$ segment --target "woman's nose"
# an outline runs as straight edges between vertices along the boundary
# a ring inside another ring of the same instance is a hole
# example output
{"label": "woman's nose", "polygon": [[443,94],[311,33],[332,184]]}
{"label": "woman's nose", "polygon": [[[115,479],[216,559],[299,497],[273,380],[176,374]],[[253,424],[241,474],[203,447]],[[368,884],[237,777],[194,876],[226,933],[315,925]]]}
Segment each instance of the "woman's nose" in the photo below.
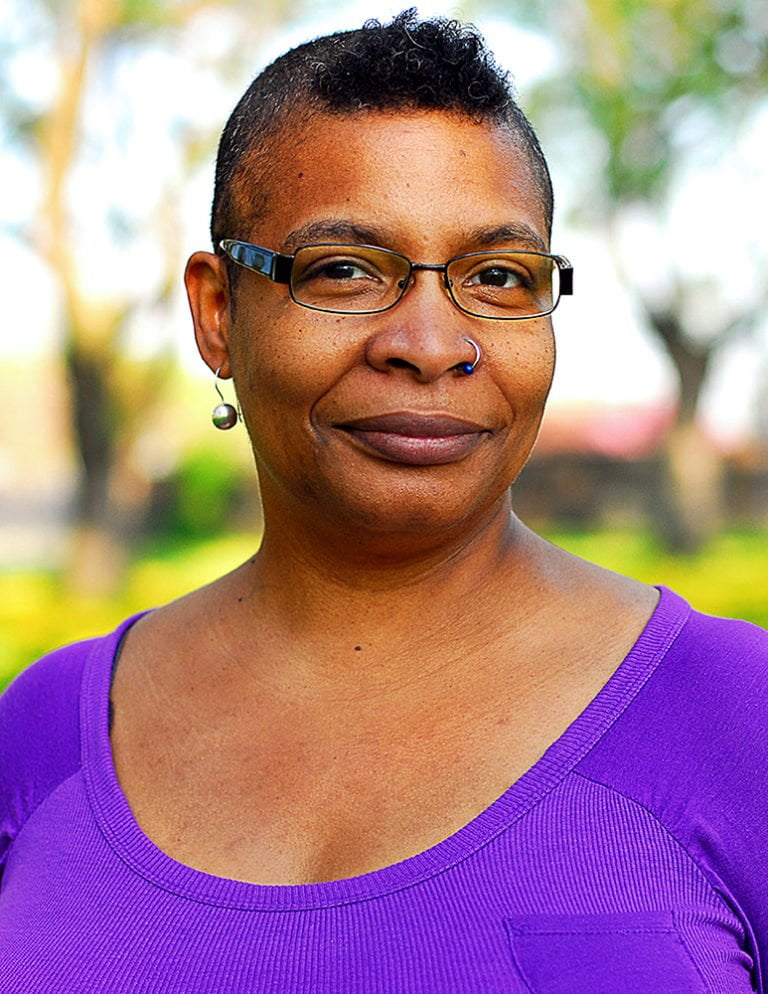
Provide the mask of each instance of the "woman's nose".
{"label": "woman's nose", "polygon": [[396,306],[376,317],[376,330],[369,336],[366,347],[366,359],[371,366],[381,371],[406,370],[421,382],[432,382],[443,375],[466,371],[467,364],[472,365],[475,359],[474,349],[467,339],[474,332],[473,321],[455,308],[443,286],[441,273],[422,273],[412,279],[412,283]]}

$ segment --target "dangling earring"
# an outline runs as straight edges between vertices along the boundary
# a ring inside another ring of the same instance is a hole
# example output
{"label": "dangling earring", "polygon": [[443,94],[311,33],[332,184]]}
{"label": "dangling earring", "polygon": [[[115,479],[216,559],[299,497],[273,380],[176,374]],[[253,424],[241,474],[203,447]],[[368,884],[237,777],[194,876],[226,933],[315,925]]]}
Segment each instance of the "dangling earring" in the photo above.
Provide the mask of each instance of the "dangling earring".
{"label": "dangling earring", "polygon": [[222,367],[220,366],[215,373],[215,388],[221,401],[212,411],[212,423],[217,429],[224,430],[230,429],[236,425],[239,419],[237,410],[233,405],[226,403],[219,387],[218,379]]}

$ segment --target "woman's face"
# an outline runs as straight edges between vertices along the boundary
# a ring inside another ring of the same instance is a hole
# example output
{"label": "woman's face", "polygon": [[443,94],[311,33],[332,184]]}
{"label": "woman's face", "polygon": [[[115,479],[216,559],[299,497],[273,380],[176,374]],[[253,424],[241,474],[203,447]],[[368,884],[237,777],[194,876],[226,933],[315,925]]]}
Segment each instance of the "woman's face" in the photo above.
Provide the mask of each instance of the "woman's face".
{"label": "woman's face", "polygon": [[[267,522],[273,514],[297,513],[383,532],[437,532],[457,527],[505,502],[508,488],[523,466],[535,441],[553,373],[554,347],[550,318],[498,322],[466,315],[453,305],[437,272],[416,272],[406,296],[391,310],[374,315],[341,315],[308,310],[291,301],[287,287],[240,269],[225,322],[226,356],[202,352],[211,364],[228,359],[258,465]],[[503,227],[526,230],[546,249],[546,224],[527,161],[502,130],[440,112],[317,117],[298,137],[283,142],[273,169],[267,212],[251,230],[232,234],[287,254],[306,242],[368,242],[401,252],[415,262],[442,263],[456,255],[490,247],[537,248],[530,240],[489,234]],[[475,359],[467,337],[477,342],[483,355],[473,375],[463,375],[455,366]]]}

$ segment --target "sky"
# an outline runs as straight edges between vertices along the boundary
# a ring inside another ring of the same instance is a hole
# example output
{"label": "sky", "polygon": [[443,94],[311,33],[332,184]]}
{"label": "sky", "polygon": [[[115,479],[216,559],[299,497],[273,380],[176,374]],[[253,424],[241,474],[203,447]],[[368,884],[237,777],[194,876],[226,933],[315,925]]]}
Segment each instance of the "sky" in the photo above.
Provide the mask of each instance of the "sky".
{"label": "sky", "polygon": [[[184,300],[178,292],[170,316],[154,312],[150,304],[163,274],[164,257],[153,238],[140,236],[159,204],[173,207],[182,223],[174,229],[176,261],[180,275],[185,256],[208,245],[207,223],[212,182],[212,152],[190,182],[181,183],[185,171],[178,157],[179,127],[203,130],[224,120],[251,75],[286,48],[326,31],[356,26],[373,14],[386,20],[404,4],[353,2],[338,4],[269,37],[252,66],[233,71],[228,81],[204,66],[226,54],[232,38],[230,20],[219,15],[201,19],[180,58],[154,45],[108,68],[109,100],[94,89],[88,104],[82,162],[72,180],[71,197],[78,206],[81,278],[95,295],[117,292],[145,302],[129,335],[131,347],[142,353],[170,343],[188,369],[208,376],[194,348]],[[560,359],[551,404],[565,408],[600,403],[623,405],[669,402],[674,394],[674,376],[666,359],[640,324],[626,290],[613,275],[611,250],[601,239],[567,223],[568,206],[579,197],[567,162],[550,161],[561,206],[553,238],[553,250],[569,256],[575,267],[575,296],[562,300],[555,319]],[[663,242],[639,217],[627,231],[633,279],[647,279],[650,262],[671,251],[682,252],[695,274],[724,265],[713,250],[711,209],[738,226],[747,264],[729,265],[743,274],[765,224],[755,224],[754,192],[718,167],[693,177],[667,220],[667,232]],[[6,328],[0,336],[0,356],[36,355],[55,348],[56,296],[43,264],[16,239],[0,233],[0,265],[12,292],[6,295]],[[735,441],[748,427],[756,402],[757,366],[768,381],[768,330],[763,329],[763,358],[746,345],[731,349],[716,369],[703,407],[710,429],[725,442]],[[526,89],[552,67],[555,54],[546,41],[497,18],[477,17],[475,21],[490,41],[499,62],[513,71],[524,107]],[[6,224],[28,227],[39,193],[39,178],[29,164],[0,146],[0,219]],[[46,50],[30,46],[16,63],[14,81],[27,98],[44,104],[55,83]],[[768,111],[757,122],[736,154],[756,163],[752,181],[764,203]],[[117,227],[135,225],[139,233],[116,251],[102,221],[108,213]],[[455,8],[426,0],[418,5],[421,15],[454,13]],[[169,130],[168,121],[182,106],[195,112]],[[734,281],[738,293],[751,292]]]}

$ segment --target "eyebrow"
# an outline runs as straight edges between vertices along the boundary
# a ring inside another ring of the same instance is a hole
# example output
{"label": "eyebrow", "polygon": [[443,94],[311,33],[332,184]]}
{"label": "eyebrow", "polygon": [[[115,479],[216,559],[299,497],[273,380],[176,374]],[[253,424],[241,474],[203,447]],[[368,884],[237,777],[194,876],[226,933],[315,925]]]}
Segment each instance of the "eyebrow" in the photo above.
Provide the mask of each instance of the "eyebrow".
{"label": "eyebrow", "polygon": [[522,245],[544,253],[548,252],[548,246],[536,230],[524,223],[512,222],[492,228],[482,228],[476,229],[468,234],[468,242],[484,246],[492,246],[506,244]]}
{"label": "eyebrow", "polygon": [[[284,242],[284,252],[293,253],[299,246],[326,241],[391,246],[397,241],[393,233],[385,229],[368,227],[346,219],[321,219],[296,228],[289,233]],[[511,222],[490,228],[483,227],[472,230],[462,236],[462,243],[484,247],[506,245],[521,246],[546,253],[549,247],[535,229],[522,222]]]}
{"label": "eyebrow", "polygon": [[391,242],[391,237],[383,229],[369,228],[351,221],[342,219],[322,219],[292,230],[287,236],[284,242],[285,250],[290,253],[300,246],[326,241],[341,241],[347,243],[355,243],[379,245],[386,241]]}

